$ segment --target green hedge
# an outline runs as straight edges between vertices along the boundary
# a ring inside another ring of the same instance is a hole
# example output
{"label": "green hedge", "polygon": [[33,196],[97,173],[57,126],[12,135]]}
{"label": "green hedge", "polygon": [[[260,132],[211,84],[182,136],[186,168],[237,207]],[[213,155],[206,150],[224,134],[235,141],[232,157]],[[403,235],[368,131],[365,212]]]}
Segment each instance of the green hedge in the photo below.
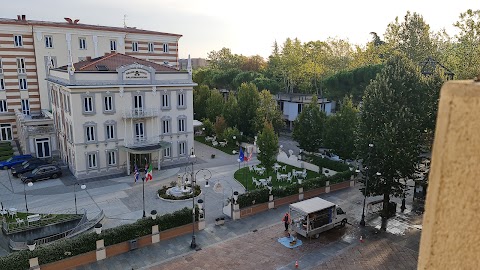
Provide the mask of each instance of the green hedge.
{"label": "green hedge", "polygon": [[[117,227],[104,230],[100,236],[95,233],[87,233],[71,239],[60,240],[48,245],[38,247],[33,251],[23,251],[15,252],[0,258],[0,269],[29,269],[28,258],[39,257],[39,264],[45,264],[57,261],[92,251],[96,251],[96,240],[104,238],[106,247],[107,246],[138,238],[147,235],[151,234],[151,227],[158,224],[160,230],[166,230],[192,223],[192,209],[185,208],[175,212],[158,217],[154,220],[150,218],[142,219],[137,220],[135,223],[122,225]],[[196,217],[198,221],[198,210]]]}
{"label": "green hedge", "polygon": [[348,170],[349,170],[350,167],[346,164],[342,162],[338,161],[334,161],[326,158],[322,158],[314,155],[308,155],[306,156],[309,161],[315,165],[319,166],[320,168],[324,168],[332,170],[338,172],[342,172]]}
{"label": "green hedge", "polygon": [[12,155],[7,155],[9,156],[0,156],[0,161],[5,161],[9,159]]}
{"label": "green hedge", "polygon": [[[326,180],[330,181],[330,185],[348,180],[353,173],[353,172],[348,169],[348,170],[341,172],[329,177],[323,175],[319,177],[305,180],[300,184],[294,184],[287,186],[276,187],[272,188],[272,195],[274,195],[274,198],[279,198],[286,197],[291,195],[298,194],[298,190],[301,186],[306,191],[326,186]],[[240,208],[248,207],[255,204],[268,202],[269,196],[269,190],[265,188],[260,189],[252,190],[246,193],[238,195],[238,201]]]}
{"label": "green hedge", "polygon": [[0,150],[0,156],[12,156],[14,152],[13,150]]}

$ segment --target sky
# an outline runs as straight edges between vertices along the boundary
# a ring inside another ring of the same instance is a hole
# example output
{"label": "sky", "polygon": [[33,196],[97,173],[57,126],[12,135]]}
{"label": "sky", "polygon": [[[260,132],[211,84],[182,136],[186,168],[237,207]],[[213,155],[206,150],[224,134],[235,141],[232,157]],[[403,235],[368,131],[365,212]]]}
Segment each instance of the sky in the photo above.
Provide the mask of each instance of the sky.
{"label": "sky", "polygon": [[381,0],[337,0],[331,1],[309,0],[288,1],[282,0],[244,0],[240,1],[218,0],[84,0],[77,1],[65,0],[61,1],[45,0],[21,0],[13,1],[1,0],[0,18],[16,18],[16,14],[25,14],[29,20],[64,21],[64,17],[80,19],[80,23],[123,27],[125,14],[127,26],[150,30],[184,35],[179,42],[179,50],[180,58],[185,58],[190,54],[192,58],[206,58],[211,51],[217,51],[224,47],[230,48],[233,54],[270,56],[275,40],[280,45],[289,37],[305,42],[316,40],[325,40],[329,37],[345,39],[354,44],[362,45],[371,40],[370,32],[376,32],[382,37],[389,23],[394,21],[397,16],[402,19],[407,11],[416,12],[422,15],[434,32],[444,28],[453,36],[455,30],[452,24],[458,20],[460,14],[469,9],[480,10],[480,0],[458,0],[454,1],[438,0],[399,0],[395,1]]}

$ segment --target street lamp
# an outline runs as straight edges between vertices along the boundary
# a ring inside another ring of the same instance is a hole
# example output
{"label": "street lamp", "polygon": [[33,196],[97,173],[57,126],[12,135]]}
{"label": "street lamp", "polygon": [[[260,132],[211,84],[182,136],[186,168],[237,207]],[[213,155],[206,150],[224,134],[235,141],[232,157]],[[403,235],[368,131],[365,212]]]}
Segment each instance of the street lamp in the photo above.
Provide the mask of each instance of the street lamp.
{"label": "street lamp", "polygon": [[[189,156],[191,160],[191,179],[192,201],[192,239],[190,247],[194,249],[197,247],[195,235],[195,220],[196,222],[195,215],[195,192],[196,180],[197,174],[201,172],[208,173],[203,176],[206,181],[206,185],[208,185],[208,180],[211,178],[212,174],[210,170],[206,169],[201,169],[194,173],[194,165],[196,157],[194,153],[194,148],[192,147],[191,149],[190,156]],[[203,200],[199,199],[199,206],[203,204]],[[188,174],[187,169],[189,167],[185,167],[185,175],[187,175]],[[186,182],[188,182],[188,175],[185,181]]]}
{"label": "street lamp", "polygon": [[31,186],[32,188],[33,184],[30,180],[30,182],[28,182],[28,184],[24,182],[23,185],[24,183],[24,193],[25,201],[26,209],[27,215],[29,211],[28,208],[26,193],[26,189],[25,187],[27,184],[30,188]]}
{"label": "street lamp", "polygon": [[86,189],[86,185],[84,184],[75,183],[74,186],[74,193],[75,209],[75,213],[78,214],[77,207],[77,203],[76,190],[76,186],[79,185],[82,190],[85,190]]}
{"label": "street lamp", "polygon": [[[361,226],[365,226],[365,209],[367,193],[368,183],[368,172],[369,168],[367,167],[365,168],[366,172],[366,177],[364,191],[364,200],[363,204],[362,215],[360,223]],[[372,149],[374,145],[373,144],[369,144],[368,161],[370,162],[371,149]]]}

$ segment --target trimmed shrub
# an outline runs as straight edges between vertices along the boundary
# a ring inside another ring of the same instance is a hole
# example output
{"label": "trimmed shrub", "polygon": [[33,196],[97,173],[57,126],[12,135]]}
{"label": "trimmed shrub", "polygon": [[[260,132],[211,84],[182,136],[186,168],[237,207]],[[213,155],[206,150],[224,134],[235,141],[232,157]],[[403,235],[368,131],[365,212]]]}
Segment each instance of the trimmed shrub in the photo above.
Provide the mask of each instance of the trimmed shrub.
{"label": "trimmed shrub", "polygon": [[[178,211],[158,217],[154,220],[150,218],[136,220],[136,223],[123,225],[117,227],[104,230],[100,236],[95,233],[83,234],[77,237],[70,239],[59,240],[51,244],[39,246],[33,251],[26,250],[12,253],[6,256],[0,258],[0,269],[29,269],[29,258],[38,257],[40,264],[45,264],[57,261],[92,251],[96,251],[96,240],[104,238],[106,246],[115,244],[134,239],[151,234],[151,227],[158,224],[160,230],[166,230],[192,223],[192,209],[184,208]],[[197,221],[199,211],[195,211]]]}
{"label": "trimmed shrub", "polygon": [[314,155],[306,155],[307,159],[308,160],[315,165],[319,166],[321,168],[325,168],[338,172],[342,172],[348,170],[349,170],[350,167],[342,162],[338,161],[334,161],[326,158],[322,158]]}

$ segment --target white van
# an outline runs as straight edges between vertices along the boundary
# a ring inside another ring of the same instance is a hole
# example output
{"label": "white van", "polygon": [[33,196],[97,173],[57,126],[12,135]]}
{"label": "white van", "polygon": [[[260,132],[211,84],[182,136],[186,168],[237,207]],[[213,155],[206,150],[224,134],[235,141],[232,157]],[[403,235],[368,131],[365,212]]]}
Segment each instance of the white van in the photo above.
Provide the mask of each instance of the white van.
{"label": "white van", "polygon": [[289,209],[292,222],[292,230],[305,237],[313,237],[318,238],[320,233],[338,226],[345,226],[347,223],[346,213],[340,207],[333,203],[317,197],[291,204],[290,205]]}

